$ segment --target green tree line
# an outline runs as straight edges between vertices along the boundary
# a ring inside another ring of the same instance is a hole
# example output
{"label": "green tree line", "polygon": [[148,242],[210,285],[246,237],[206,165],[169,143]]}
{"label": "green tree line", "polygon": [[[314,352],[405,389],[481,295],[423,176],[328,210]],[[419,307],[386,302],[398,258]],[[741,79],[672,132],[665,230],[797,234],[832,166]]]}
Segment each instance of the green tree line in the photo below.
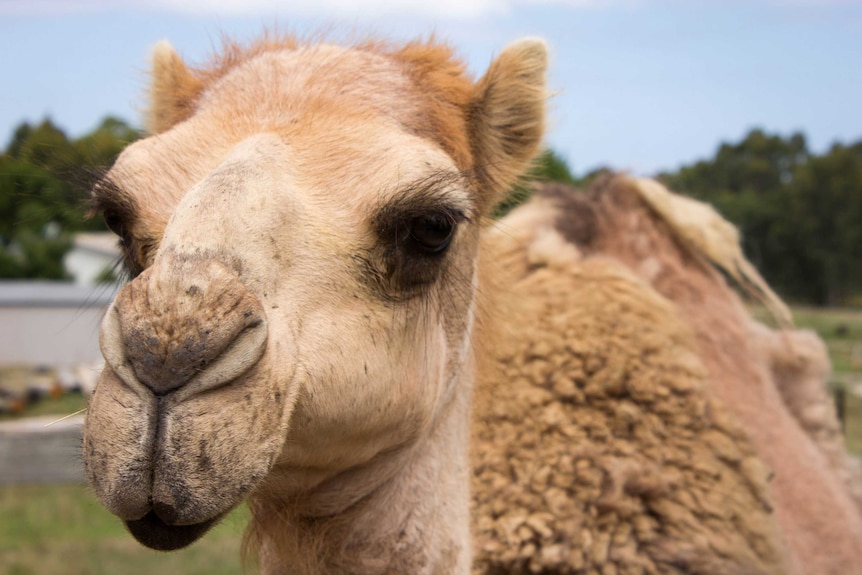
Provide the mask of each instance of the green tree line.
{"label": "green tree line", "polygon": [[71,246],[71,234],[80,231],[106,229],[100,218],[87,218],[87,185],[98,172],[111,164],[125,145],[140,136],[138,132],[122,120],[108,117],[91,133],[77,139],[71,139],[48,118],[37,125],[23,123],[15,130],[6,148],[0,156],[0,279],[67,279],[61,258]]}
{"label": "green tree line", "polygon": [[847,145],[837,143],[821,155],[812,153],[803,134],[798,133],[785,137],[753,129],[740,142],[721,144],[714,157],[658,176],[669,188],[710,203],[739,228],[747,255],[779,293],[793,301],[832,306],[853,304],[862,296],[862,141]]}
{"label": "green tree line", "polygon": [[[740,230],[745,252],[771,285],[784,297],[794,302],[830,306],[862,304],[862,140],[848,145],[836,144],[820,156],[811,152],[804,134],[796,133],[785,137],[754,128],[738,143],[721,143],[713,157],[682,167],[675,171],[658,174],[657,178],[675,192],[688,195],[711,204]],[[549,149],[541,156],[532,176],[541,179],[566,182],[584,188],[598,176],[611,170],[602,167],[579,177],[574,176],[563,158]],[[507,210],[528,197],[529,192],[519,187],[502,206]]]}
{"label": "green tree line", "polygon": [[[740,142],[721,144],[713,157],[658,176],[669,188],[710,203],[741,230],[746,253],[778,292],[795,301],[823,305],[847,305],[862,298],[862,141],[850,145],[837,144],[821,155],[812,153],[803,134],[783,136],[752,129]],[[105,229],[101,218],[87,218],[86,191],[92,176],[112,163],[123,147],[140,136],[139,132],[122,120],[107,117],[93,132],[73,140],[48,119],[37,125],[21,124],[0,156],[0,278],[65,279],[62,257],[71,245],[70,236],[77,231]],[[599,169],[577,178],[561,156],[549,149],[543,153],[529,177],[533,179],[559,181],[583,187],[606,169]],[[497,211],[501,215],[530,196],[528,185],[515,189]]]}

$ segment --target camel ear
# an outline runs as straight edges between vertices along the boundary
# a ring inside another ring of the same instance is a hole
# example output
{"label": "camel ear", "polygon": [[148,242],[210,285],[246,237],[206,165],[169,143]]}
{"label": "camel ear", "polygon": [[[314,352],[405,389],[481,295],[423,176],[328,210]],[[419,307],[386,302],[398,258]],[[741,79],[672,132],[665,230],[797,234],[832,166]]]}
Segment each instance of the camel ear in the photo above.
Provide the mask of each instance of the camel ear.
{"label": "camel ear", "polygon": [[146,127],[150,133],[157,134],[165,131],[189,117],[193,111],[193,105],[202,88],[202,82],[191,73],[169,42],[164,39],[154,46],[152,53],[152,65],[149,107],[146,114]]}
{"label": "camel ear", "polygon": [[526,169],[539,148],[544,133],[546,92],[545,79],[548,60],[547,46],[543,40],[530,38],[518,41],[506,47],[492,63],[484,77],[476,84],[471,105],[470,128],[475,165],[484,195],[482,199],[485,210],[489,209]]}

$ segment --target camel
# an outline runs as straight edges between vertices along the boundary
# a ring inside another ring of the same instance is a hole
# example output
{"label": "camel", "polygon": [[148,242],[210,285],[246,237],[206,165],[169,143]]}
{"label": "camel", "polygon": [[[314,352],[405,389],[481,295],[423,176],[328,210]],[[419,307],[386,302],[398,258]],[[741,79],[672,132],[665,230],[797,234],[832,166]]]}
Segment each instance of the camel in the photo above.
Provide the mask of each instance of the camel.
{"label": "camel", "polygon": [[[710,336],[745,330],[738,343],[758,342],[751,369],[764,371],[784,349],[767,327],[758,336],[720,276],[706,264],[709,243],[684,246],[681,219],[665,212],[653,185],[619,176],[610,187],[653,227],[649,242],[614,243],[610,225],[631,224],[631,217],[602,205],[617,195],[596,193],[591,207],[561,193],[549,193],[496,224],[487,215],[526,169],[542,143],[545,119],[547,48],[540,39],[521,40],[504,49],[475,83],[449,48],[429,41],[396,46],[373,40],[346,47],[267,36],[247,48],[229,43],[211,65],[190,69],[166,42],[154,49],[147,138],[129,146],[93,191],[94,204],[120,239],[131,281],[120,290],[102,322],[100,341],[106,364],[88,407],[83,444],[86,477],[98,499],[146,546],[167,551],[190,545],[244,500],[252,511],[245,544],[265,574],[670,573],[825,573],[862,562],[856,544],[862,525],[846,484],[852,480],[833,435],[801,431],[793,439],[806,442],[800,460],[817,466],[804,486],[831,489],[826,496],[798,506],[792,480],[770,481],[770,469],[799,471],[764,453],[775,438],[734,405],[733,369]],[[709,285],[723,313],[694,318],[709,306],[685,281],[691,269]],[[643,251],[656,244],[683,264],[647,266]],[[786,362],[775,368],[789,393],[807,368]],[[798,420],[775,391],[767,407],[783,410],[782,431]],[[828,532],[804,533],[805,520],[834,521]]]}
{"label": "camel", "polygon": [[706,206],[673,195],[655,182],[618,176],[601,179],[588,191],[577,193],[560,185],[547,185],[531,200],[482,236],[482,249],[500,266],[485,282],[490,308],[506,310],[494,328],[490,352],[480,354],[473,420],[473,507],[476,547],[476,573],[860,573],[860,472],[850,463],[826,384],[829,364],[826,348],[814,333],[790,328],[771,329],[753,319],[713,263],[753,291],[782,325],[790,322],[789,312],[742,256],[735,231]]}

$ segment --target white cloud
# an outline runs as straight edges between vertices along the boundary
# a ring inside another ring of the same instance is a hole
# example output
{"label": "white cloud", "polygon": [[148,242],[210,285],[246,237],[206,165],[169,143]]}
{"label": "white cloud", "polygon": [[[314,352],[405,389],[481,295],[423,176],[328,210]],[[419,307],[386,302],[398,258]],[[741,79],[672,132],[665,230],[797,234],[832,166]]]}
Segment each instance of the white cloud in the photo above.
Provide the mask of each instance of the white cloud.
{"label": "white cloud", "polygon": [[370,18],[386,15],[413,15],[449,19],[467,19],[509,13],[515,8],[533,5],[556,5],[574,8],[599,8],[603,6],[634,3],[639,0],[182,0],[13,0],[0,0],[0,14],[54,14],[127,10],[138,10],[192,14],[234,16],[267,14]]}

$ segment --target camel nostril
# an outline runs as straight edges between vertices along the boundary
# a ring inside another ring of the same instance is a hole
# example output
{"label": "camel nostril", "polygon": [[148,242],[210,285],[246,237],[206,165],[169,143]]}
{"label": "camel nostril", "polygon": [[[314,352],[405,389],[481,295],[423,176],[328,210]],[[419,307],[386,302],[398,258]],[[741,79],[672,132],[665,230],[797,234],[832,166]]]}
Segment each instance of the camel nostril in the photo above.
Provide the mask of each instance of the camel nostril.
{"label": "camel nostril", "polygon": [[263,354],[268,330],[263,309],[259,301],[230,270],[218,262],[191,258],[173,259],[155,264],[120,291],[104,323],[102,346],[106,361],[119,372],[130,376],[159,398],[183,388],[193,388],[190,393],[224,384],[240,376],[258,361]]}

